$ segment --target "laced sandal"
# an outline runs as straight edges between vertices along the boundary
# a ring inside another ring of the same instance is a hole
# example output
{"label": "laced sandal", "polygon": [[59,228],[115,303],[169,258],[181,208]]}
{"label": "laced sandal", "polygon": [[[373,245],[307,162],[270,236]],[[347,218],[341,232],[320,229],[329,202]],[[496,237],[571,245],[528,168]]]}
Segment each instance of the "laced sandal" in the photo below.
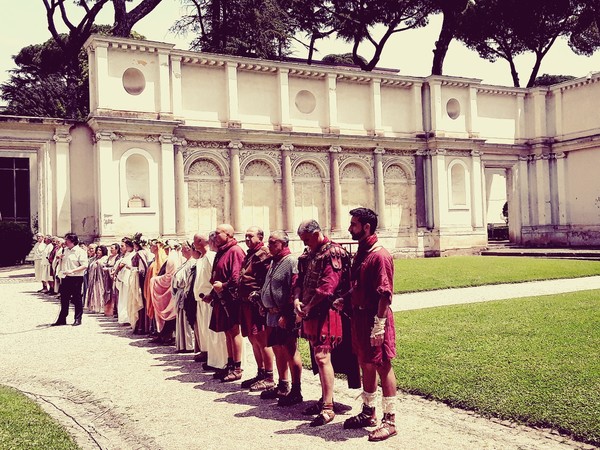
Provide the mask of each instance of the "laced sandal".
{"label": "laced sandal", "polygon": [[222,382],[230,382],[239,380],[242,378],[242,374],[243,370],[240,368],[235,368],[231,370],[222,378]]}
{"label": "laced sandal", "polygon": [[259,369],[259,371],[256,376],[247,380],[245,380],[241,383],[241,387],[245,389],[250,388],[256,383],[259,381],[263,380],[265,377],[264,373],[263,373],[262,369]]}
{"label": "laced sandal", "polygon": [[320,413],[320,412],[323,408],[323,403],[322,399],[320,399],[315,403],[314,403],[305,409],[302,413],[304,415],[315,415]]}
{"label": "laced sandal", "polygon": [[310,423],[310,427],[315,427],[324,425],[329,423],[335,418],[335,414],[333,410],[333,404],[323,404],[323,409],[319,413]]}
{"label": "laced sandal", "polygon": [[367,427],[372,427],[377,425],[377,420],[375,412],[375,407],[370,407],[364,404],[363,403],[362,411],[358,414],[349,418],[344,422],[343,427],[345,429],[355,429]]}
{"label": "laced sandal", "polygon": [[267,389],[261,392],[260,398],[266,400],[271,400],[284,397],[290,392],[289,384],[280,382],[277,386]]}
{"label": "laced sandal", "polygon": [[376,442],[385,440],[397,434],[395,423],[395,414],[386,413],[383,418],[381,424],[374,430],[369,433],[368,440],[372,442]]}
{"label": "laced sandal", "polygon": [[292,392],[292,391],[287,395],[283,396],[279,398],[278,405],[279,406],[285,407],[286,406],[290,406],[301,403],[303,402],[303,398],[300,392]]}
{"label": "laced sandal", "polygon": [[255,392],[264,391],[268,389],[272,388],[276,386],[274,380],[272,379],[268,379],[264,379],[258,380],[250,386],[250,392]]}

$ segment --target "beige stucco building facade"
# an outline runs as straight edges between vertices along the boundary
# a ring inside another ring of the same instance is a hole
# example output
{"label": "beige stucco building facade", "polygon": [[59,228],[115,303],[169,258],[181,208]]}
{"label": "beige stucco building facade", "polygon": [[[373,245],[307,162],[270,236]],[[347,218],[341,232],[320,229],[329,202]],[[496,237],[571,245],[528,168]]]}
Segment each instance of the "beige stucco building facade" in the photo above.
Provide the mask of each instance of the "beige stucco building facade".
{"label": "beige stucco building facade", "polygon": [[475,251],[487,246],[487,224],[499,222],[502,204],[508,200],[510,240],[524,245],[600,245],[600,180],[595,173],[600,162],[600,117],[595,110],[595,99],[600,98],[600,74],[545,88],[522,89],[484,85],[477,79],[449,77],[410,77],[387,71],[367,73],[338,67],[248,59],[178,50],[164,43],[93,36],[86,44],[90,65],[90,117],[84,125],[49,119],[4,118],[0,123],[0,156],[30,159],[30,211],[44,233],[61,234],[71,230],[90,239],[108,242],[140,230],[147,236],[189,236],[195,232],[212,230],[218,223],[230,222],[239,233],[252,225],[294,232],[301,220],[315,217],[330,236],[347,240],[348,210],[365,205],[380,213],[380,238],[400,256],[426,256]]}

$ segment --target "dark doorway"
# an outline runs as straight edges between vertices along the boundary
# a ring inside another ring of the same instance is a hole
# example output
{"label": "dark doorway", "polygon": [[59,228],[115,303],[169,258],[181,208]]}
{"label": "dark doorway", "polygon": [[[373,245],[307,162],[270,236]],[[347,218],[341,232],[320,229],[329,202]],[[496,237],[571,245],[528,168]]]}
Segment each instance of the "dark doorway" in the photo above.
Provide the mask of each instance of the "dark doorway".
{"label": "dark doorway", "polygon": [[25,223],[29,225],[30,219],[30,190],[29,167],[29,158],[20,158],[0,157],[0,219],[6,221],[11,221]]}

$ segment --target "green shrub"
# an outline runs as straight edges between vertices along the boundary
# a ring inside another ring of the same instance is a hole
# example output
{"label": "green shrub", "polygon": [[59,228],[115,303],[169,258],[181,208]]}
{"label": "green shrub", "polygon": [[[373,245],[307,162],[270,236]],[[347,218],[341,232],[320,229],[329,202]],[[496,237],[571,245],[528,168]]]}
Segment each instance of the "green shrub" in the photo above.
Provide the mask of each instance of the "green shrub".
{"label": "green shrub", "polygon": [[0,266],[6,266],[22,262],[33,247],[33,234],[30,228],[24,224],[14,222],[0,221],[0,246],[3,250],[0,253]]}

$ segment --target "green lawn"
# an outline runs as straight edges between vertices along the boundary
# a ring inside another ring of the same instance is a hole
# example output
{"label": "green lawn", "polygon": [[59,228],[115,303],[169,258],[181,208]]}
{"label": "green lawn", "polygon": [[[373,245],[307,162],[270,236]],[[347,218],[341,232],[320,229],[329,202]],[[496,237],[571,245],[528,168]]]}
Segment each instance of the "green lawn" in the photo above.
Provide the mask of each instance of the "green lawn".
{"label": "green lawn", "polygon": [[396,313],[398,358],[393,362],[399,389],[491,416],[517,421],[530,425],[553,428],[586,442],[600,445],[600,290],[436,308]]}
{"label": "green lawn", "polygon": [[41,409],[37,404],[16,390],[0,385],[0,450],[32,450],[36,449],[43,450],[74,450],[78,448],[72,439],[64,429]]}
{"label": "green lawn", "polygon": [[395,271],[394,288],[396,293],[486,285],[504,283],[513,283],[526,281],[581,277],[596,275],[600,275],[600,261],[514,257],[455,256],[457,257],[437,258],[402,259],[395,260]]}

